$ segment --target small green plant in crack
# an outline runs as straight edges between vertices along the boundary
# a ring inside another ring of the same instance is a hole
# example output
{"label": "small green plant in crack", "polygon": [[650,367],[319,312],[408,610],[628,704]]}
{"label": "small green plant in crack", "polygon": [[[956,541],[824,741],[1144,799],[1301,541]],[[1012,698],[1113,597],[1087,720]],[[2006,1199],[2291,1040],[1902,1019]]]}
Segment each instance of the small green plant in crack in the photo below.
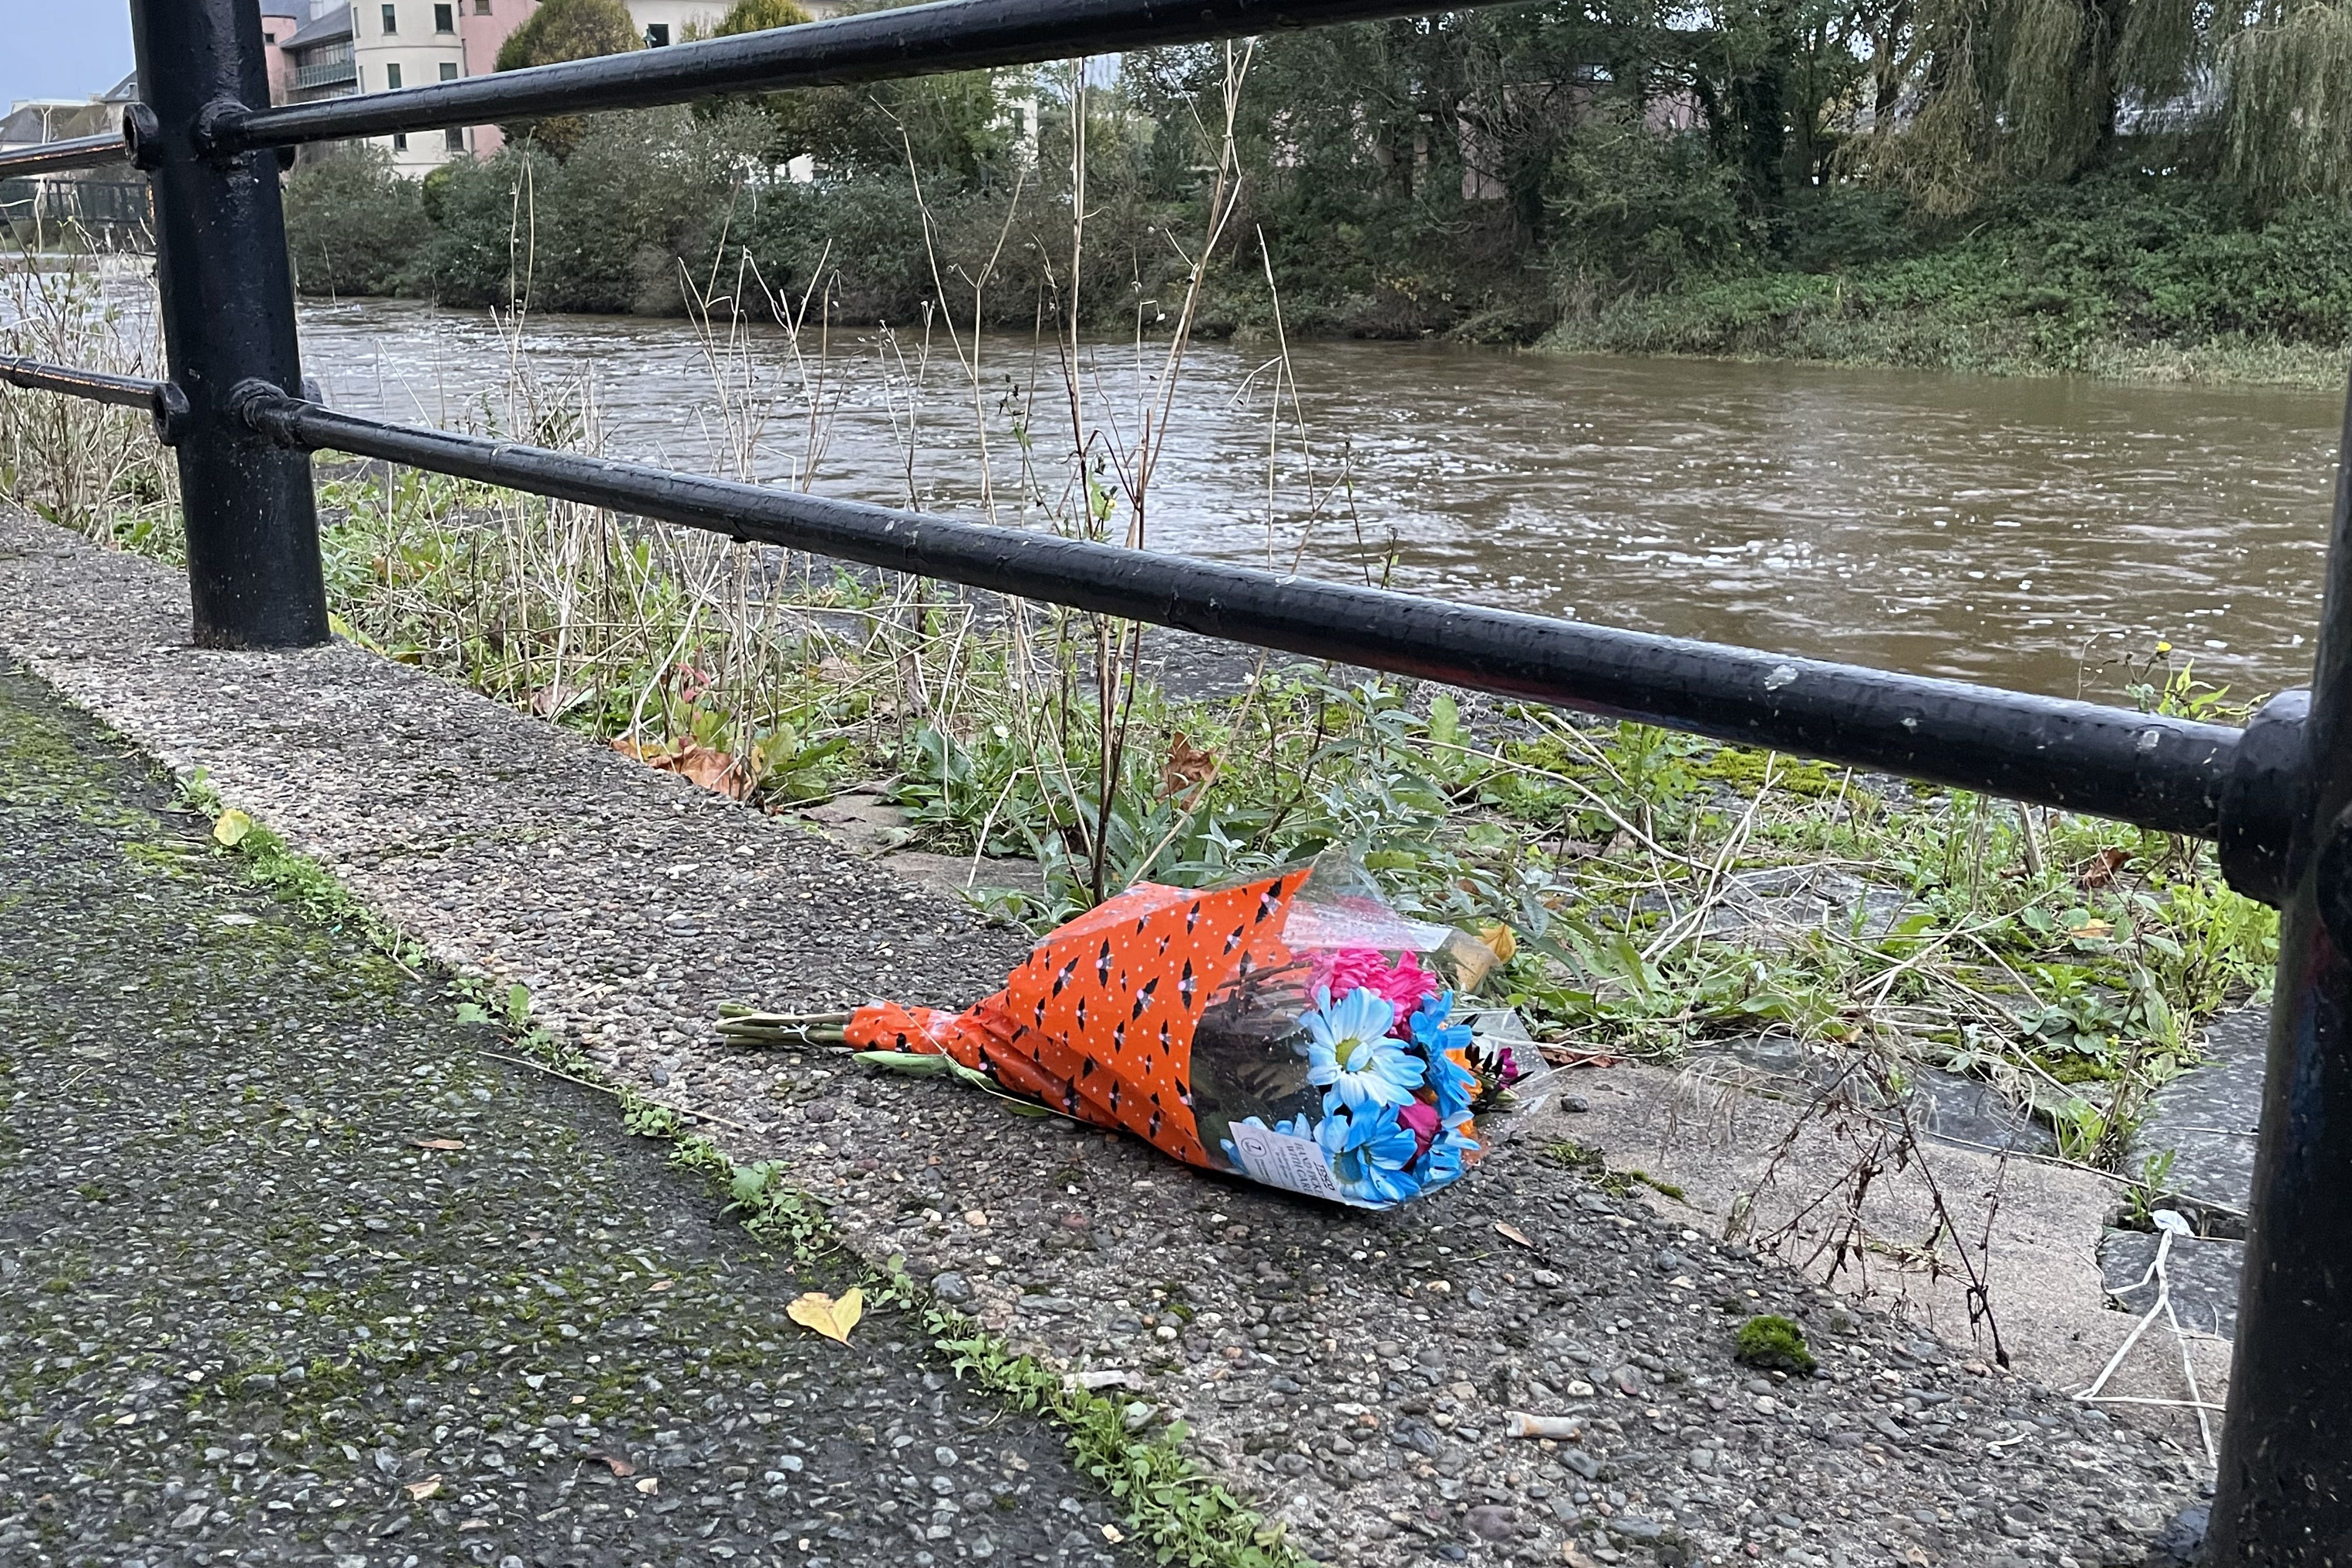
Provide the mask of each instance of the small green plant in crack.
{"label": "small green plant in crack", "polygon": [[2123,1228],[2145,1231],[2155,1231],[2154,1212],[2163,1205],[2177,1152],[2168,1149],[2144,1158],[2138,1177],[2125,1192],[2119,1221]]}
{"label": "small green plant in crack", "polygon": [[244,812],[226,805],[202,769],[177,780],[176,793],[188,809],[198,812],[213,823],[212,853],[238,858],[247,877],[282,900],[294,903],[328,929],[355,931],[368,945],[414,974],[429,962],[423,946],[372,910],[324,868],[307,857],[289,847],[277,834]]}
{"label": "small green plant in crack", "polygon": [[959,1376],[969,1374],[1015,1409],[1051,1419],[1068,1434],[1068,1447],[1079,1468],[1124,1507],[1139,1544],[1160,1563],[1195,1568],[1304,1568],[1307,1560],[1286,1540],[1280,1524],[1269,1526],[1223,1487],[1202,1474],[1180,1450],[1190,1431],[1183,1422],[1172,1423],[1155,1439],[1130,1432],[1122,1405],[1097,1394],[1075,1387],[1032,1358],[1021,1355],[964,1316],[937,1306],[925,1315],[928,1329]]}
{"label": "small green plant in crack", "polygon": [[1631,1195],[1637,1187],[1647,1187],[1678,1203],[1688,1203],[1684,1189],[1637,1169],[1613,1172],[1608,1168],[1603,1152],[1598,1146],[1562,1139],[1545,1145],[1544,1154],[1559,1166],[1589,1174],[1602,1192],[1621,1199]]}
{"label": "small green plant in crack", "polygon": [[1760,1315],[1749,1318],[1737,1332],[1734,1359],[1760,1370],[1783,1372],[1792,1375],[1810,1376],[1819,1365],[1806,1343],[1801,1329],[1793,1321],[1779,1315]]}

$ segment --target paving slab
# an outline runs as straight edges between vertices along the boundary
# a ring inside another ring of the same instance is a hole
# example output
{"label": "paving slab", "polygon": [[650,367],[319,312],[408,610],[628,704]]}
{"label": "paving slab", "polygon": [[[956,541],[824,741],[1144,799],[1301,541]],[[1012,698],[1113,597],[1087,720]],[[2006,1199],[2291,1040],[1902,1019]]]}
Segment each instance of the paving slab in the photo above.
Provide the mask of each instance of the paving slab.
{"label": "paving slab", "polygon": [[[35,521],[0,516],[0,647],[176,769],[195,769],[455,967],[530,985],[543,1017],[620,1079],[703,1116],[736,1159],[776,1159],[866,1256],[894,1257],[1026,1351],[1094,1380],[1115,1380],[1151,1419],[1188,1418],[1197,1455],[1318,1559],[1380,1566],[1428,1561],[1704,1563],[1762,1557],[1819,1564],[2133,1563],[2203,1479],[2201,1462],[2168,1436],[2071,1404],[2036,1375],[2005,1374],[1905,1313],[1860,1304],[1734,1244],[1680,1209],[1605,1187],[1558,1152],[1586,1121],[1559,1103],[1507,1130],[1474,1178],[1386,1216],[1332,1209],[1174,1165],[1133,1141],[1018,1118],[953,1083],[877,1079],[836,1056],[729,1051],[709,1032],[722,1000],[805,1011],[881,996],[959,1005],[989,994],[1026,948],[1022,937],[794,825],[760,816],[420,672],[342,647],[270,656],[189,649],[184,584],[155,564],[102,552]],[[1766,1310],[1801,1321],[1821,1354],[1818,1376],[1769,1375],[1733,1360],[1738,1324]],[[1572,1436],[1514,1439],[1513,1411],[1560,1417]]]}
{"label": "paving slab", "polygon": [[458,1026],[449,987],[414,976],[334,921],[255,885],[142,757],[24,676],[0,668],[0,1561],[16,1568],[190,1564],[433,1565],[1129,1563],[1100,1533],[1116,1514],[1046,1429],[961,1384],[908,1313],[877,1311],[841,1350],[793,1325],[784,1306],[804,1289],[844,1289],[849,1277],[770,1255],[726,1221],[709,1187],[618,1127],[609,1099],[501,1058],[487,1031]]}

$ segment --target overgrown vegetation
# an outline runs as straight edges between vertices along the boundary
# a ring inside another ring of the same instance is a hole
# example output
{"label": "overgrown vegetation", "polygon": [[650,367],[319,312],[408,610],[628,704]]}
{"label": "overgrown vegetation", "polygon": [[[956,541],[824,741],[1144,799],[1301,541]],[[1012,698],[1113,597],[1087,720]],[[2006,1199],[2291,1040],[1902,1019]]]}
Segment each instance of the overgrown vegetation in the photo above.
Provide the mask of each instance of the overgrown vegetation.
{"label": "overgrown vegetation", "polygon": [[[1132,628],[850,574],[803,558],[406,471],[332,476],[321,485],[328,576],[339,630],[394,659],[450,673],[486,693],[772,812],[858,787],[902,807],[913,847],[971,858],[972,897],[1039,930],[1140,879],[1197,885],[1353,845],[1411,913],[1474,930],[1507,926],[1517,945],[1503,988],[1559,1048],[1672,1060],[1711,1040],[1768,1035],[1817,1052],[1870,1052],[1895,1075],[1937,1066],[1993,1079],[2054,1128],[2069,1154],[2106,1163],[2119,1158],[2149,1089],[2182,1068],[2204,1017],[2267,984],[2276,937],[2273,914],[2227,890],[2203,845],[1953,792],[1933,792],[1676,736],[1310,668],[1261,665],[1230,695],[1181,695],[1136,677]],[[168,554],[170,531],[145,522],[158,482],[133,468],[117,496],[66,497],[44,399],[0,402],[12,492],[100,537]],[[2147,707],[2226,718],[2238,705],[2164,654],[2126,677]],[[1089,476],[1040,521],[1099,536],[1132,510],[1122,461]],[[518,406],[549,439],[580,428],[583,416],[544,390]],[[1036,861],[1044,892],[990,889],[989,860]]]}
{"label": "overgrown vegetation", "polygon": [[[1778,354],[1970,369],[2334,382],[2352,332],[2352,170],[2343,6],[2332,1],[2222,16],[2149,0],[1958,0],[1791,9],[1735,1],[1678,11],[1524,5],[1126,56],[1114,81],[1055,68],[812,90],[541,126],[485,165],[454,165],[418,188],[379,165],[305,167],[289,196],[303,287],[319,293],[414,292],[460,304],[678,314],[693,307],[694,279],[758,278],[746,306],[768,316],[813,300],[820,318],[910,324],[976,299],[984,322],[1161,332],[1214,227],[1192,309],[1195,331],[1419,336],[1653,352]],[[745,0],[720,31],[792,24],[793,6]],[[1081,191],[1090,244],[1067,246]]]}

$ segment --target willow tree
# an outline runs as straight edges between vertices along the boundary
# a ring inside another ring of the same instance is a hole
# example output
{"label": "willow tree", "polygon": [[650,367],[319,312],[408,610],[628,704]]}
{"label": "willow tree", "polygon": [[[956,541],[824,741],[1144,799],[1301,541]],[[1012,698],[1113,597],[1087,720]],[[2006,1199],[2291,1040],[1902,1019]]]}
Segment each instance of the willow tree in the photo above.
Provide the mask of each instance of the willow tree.
{"label": "willow tree", "polygon": [[1931,211],[1965,211],[1999,184],[2021,180],[2066,180],[2109,164],[2221,169],[2257,210],[2304,195],[2352,203],[2352,0],[2260,0],[2233,8],[2189,0],[1903,0],[1903,23],[1878,41],[1876,132],[1857,149],[1860,165],[1913,189]]}
{"label": "willow tree", "polygon": [[2218,49],[2221,98],[2218,119],[2231,172],[2254,201],[2268,207],[2299,196],[2315,196],[2352,206],[2352,7],[2339,0],[2305,0],[2289,5],[2267,0]]}

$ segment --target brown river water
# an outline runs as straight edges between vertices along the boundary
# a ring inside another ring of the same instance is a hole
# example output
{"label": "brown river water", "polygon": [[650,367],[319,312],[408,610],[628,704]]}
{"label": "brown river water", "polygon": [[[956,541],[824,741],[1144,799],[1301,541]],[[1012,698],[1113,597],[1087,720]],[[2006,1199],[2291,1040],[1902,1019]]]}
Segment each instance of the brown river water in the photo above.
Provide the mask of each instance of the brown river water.
{"label": "brown river water", "polygon": [[[1981,378],[1789,364],[1555,356],[1426,344],[1318,342],[1293,346],[1286,374],[1263,345],[1196,344],[1187,357],[1147,493],[1146,536],[1152,548],[1361,581],[1392,553],[1394,586],[1480,604],[2063,694],[2117,695],[2123,660],[2169,643],[2204,675],[2250,697],[2306,679],[2342,402],[2309,392]],[[748,355],[725,355],[727,398],[690,325],[634,319],[534,318],[512,343],[488,317],[370,300],[304,308],[305,365],[340,408],[515,431],[513,364],[525,363],[551,403],[584,385],[606,453],[791,482],[827,494],[980,516],[983,429],[998,519],[1038,524],[1066,492],[1073,438],[1067,384],[1051,344],[994,336],[982,341],[980,405],[949,341],[836,330],[823,357],[771,329],[748,334]],[[1079,422],[1112,492],[1121,491],[1166,350],[1104,343],[1081,355]],[[1036,468],[1026,510],[1016,422],[1024,412]]]}

